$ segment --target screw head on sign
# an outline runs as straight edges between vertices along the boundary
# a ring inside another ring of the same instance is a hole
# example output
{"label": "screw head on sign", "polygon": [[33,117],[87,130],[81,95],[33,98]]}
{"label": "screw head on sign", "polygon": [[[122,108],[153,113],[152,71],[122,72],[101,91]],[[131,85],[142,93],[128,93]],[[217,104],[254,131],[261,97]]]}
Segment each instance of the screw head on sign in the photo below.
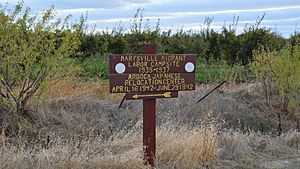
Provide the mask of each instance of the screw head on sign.
{"label": "screw head on sign", "polygon": [[124,73],[126,69],[125,65],[122,63],[118,63],[115,67],[115,71],[119,74]]}
{"label": "screw head on sign", "polygon": [[195,68],[194,64],[191,62],[189,62],[185,64],[185,70],[188,72],[193,72]]}

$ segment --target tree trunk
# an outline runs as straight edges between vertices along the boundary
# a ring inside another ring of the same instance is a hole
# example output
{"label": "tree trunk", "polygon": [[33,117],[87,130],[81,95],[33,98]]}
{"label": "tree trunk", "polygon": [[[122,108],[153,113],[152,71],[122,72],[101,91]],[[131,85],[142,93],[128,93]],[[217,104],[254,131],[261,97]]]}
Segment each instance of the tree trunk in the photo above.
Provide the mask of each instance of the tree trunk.
{"label": "tree trunk", "polygon": [[300,122],[299,118],[296,119],[297,125],[297,131],[300,132]]}
{"label": "tree trunk", "polygon": [[17,108],[17,112],[21,115],[24,115],[25,113],[25,103],[27,102],[19,100],[16,104]]}
{"label": "tree trunk", "polygon": [[271,92],[271,88],[270,81],[269,83],[266,79],[263,83],[264,92],[265,94],[265,99],[267,100],[265,100],[268,105],[270,105],[270,98]]}
{"label": "tree trunk", "polygon": [[289,100],[287,96],[284,96],[282,102],[282,111],[287,112],[288,112],[288,110]]}
{"label": "tree trunk", "polygon": [[277,132],[278,136],[280,136],[282,132],[281,118],[279,111],[277,114],[278,118],[278,125]]}

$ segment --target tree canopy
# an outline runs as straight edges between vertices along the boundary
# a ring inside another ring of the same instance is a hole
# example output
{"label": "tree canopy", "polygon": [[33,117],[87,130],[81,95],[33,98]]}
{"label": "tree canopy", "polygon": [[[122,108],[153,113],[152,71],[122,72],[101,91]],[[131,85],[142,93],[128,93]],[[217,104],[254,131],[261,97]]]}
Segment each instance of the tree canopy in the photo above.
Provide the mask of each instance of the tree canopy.
{"label": "tree canopy", "polygon": [[73,74],[79,70],[75,65],[75,60],[70,56],[78,55],[78,49],[80,45],[79,31],[80,29],[79,25],[74,25],[70,28],[67,29],[63,26],[66,25],[67,21],[55,20],[54,17],[53,8],[46,11],[40,16],[31,16],[29,7],[23,10],[23,4],[22,2],[17,5],[13,11],[0,10],[0,18],[1,22],[0,27],[0,74],[2,81],[2,85],[0,89],[0,98],[10,104],[15,104],[18,110],[22,112],[25,105],[30,97],[31,97],[40,89],[41,85],[51,81],[60,79],[62,77]]}

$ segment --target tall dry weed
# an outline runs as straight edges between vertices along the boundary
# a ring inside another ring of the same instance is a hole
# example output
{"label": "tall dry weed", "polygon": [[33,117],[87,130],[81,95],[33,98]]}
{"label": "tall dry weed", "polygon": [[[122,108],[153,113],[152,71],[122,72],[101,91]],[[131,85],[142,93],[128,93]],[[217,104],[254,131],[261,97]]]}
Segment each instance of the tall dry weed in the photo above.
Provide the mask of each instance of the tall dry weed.
{"label": "tall dry weed", "polygon": [[[39,168],[82,168],[125,169],[129,168],[131,169],[150,168],[143,165],[142,136],[141,123],[137,123],[137,125],[129,131],[122,131],[111,136],[109,140],[104,140],[99,137],[93,137],[93,139],[87,139],[79,140],[75,139],[57,138],[53,139],[49,147],[45,148],[41,142],[37,142],[33,147],[28,147],[25,143],[20,140],[18,144],[12,143],[2,149],[0,156],[1,166],[5,168],[26,168],[30,169]],[[167,128],[163,127],[157,130],[157,157],[156,164],[158,168],[166,168],[170,167],[183,168],[193,168],[211,164],[216,158],[215,152],[216,148],[216,131],[213,126],[201,127],[192,129],[181,127],[171,131],[172,126]]]}
{"label": "tall dry weed", "polygon": [[167,167],[166,166],[177,168],[193,168],[199,166],[211,165],[212,161],[216,160],[216,144],[217,134],[215,126],[211,125],[209,126],[190,129],[188,128],[183,128],[175,130],[169,130],[163,129],[158,131],[158,145],[157,166]]}

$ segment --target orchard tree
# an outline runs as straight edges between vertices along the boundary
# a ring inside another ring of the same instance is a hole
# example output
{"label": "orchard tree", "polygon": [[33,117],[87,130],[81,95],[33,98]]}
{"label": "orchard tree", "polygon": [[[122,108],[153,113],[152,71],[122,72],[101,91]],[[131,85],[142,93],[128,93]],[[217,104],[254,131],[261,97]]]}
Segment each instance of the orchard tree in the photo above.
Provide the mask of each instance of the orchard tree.
{"label": "orchard tree", "polygon": [[[288,43],[280,52],[272,51],[261,47],[257,50],[253,50],[253,62],[249,65],[252,71],[263,85],[262,85],[265,92],[266,100],[267,103],[270,104],[270,95],[271,87],[274,86],[279,90],[279,96],[280,104],[282,111],[288,112],[292,112],[291,116],[292,115],[297,122],[297,127],[299,131],[300,127],[300,114],[299,110],[300,104],[300,45],[293,45],[292,43]],[[278,124],[279,134],[281,133],[281,120],[280,113],[277,113],[279,122]]]}
{"label": "orchard tree", "polygon": [[236,35],[236,31],[235,29],[223,27],[221,39],[220,37],[220,45],[222,50],[221,51],[223,55],[223,57],[227,62],[228,63],[232,65],[238,62],[238,52],[240,49],[241,48],[240,41],[239,37]]}
{"label": "orchard tree", "polygon": [[252,55],[253,57],[253,55],[252,51],[260,47],[260,46],[264,46],[269,49],[272,50],[279,50],[283,47],[285,42],[283,38],[279,36],[276,32],[274,32],[270,29],[264,28],[266,27],[259,28],[255,26],[251,26],[247,28],[246,29],[244,33],[240,35],[241,41],[241,47],[238,53],[238,58],[240,62],[244,65],[246,65],[252,61],[253,61]]}
{"label": "orchard tree", "polygon": [[279,94],[281,102],[281,107],[283,111],[290,112],[292,116],[293,116],[297,123],[297,127],[299,132],[300,130],[300,113],[299,109],[300,105],[300,44],[296,45],[291,43],[288,43],[282,51],[282,52],[279,59],[275,62],[274,69],[274,73],[276,81],[275,82],[279,90]]}
{"label": "orchard tree", "polygon": [[272,83],[277,79],[274,79],[275,74],[274,73],[274,64],[278,58],[278,52],[274,51],[271,51],[263,46],[262,46],[257,49],[253,51],[253,62],[250,64],[250,68],[253,73],[261,83],[265,94],[266,103],[270,105],[270,100],[272,87]]}
{"label": "orchard tree", "polygon": [[64,28],[67,24],[67,20],[63,21],[54,19],[54,12],[53,8],[46,11],[40,16],[31,16],[29,7],[24,10],[22,1],[11,12],[4,9],[0,9],[0,75],[2,84],[0,86],[0,99],[10,106],[15,105],[16,109],[19,113],[25,113],[24,109],[29,99],[37,93],[42,87],[48,83],[76,73],[80,69],[74,66],[75,60],[70,57],[78,54],[77,49],[80,44],[78,32],[81,32],[80,24],[74,25],[70,28]]}
{"label": "orchard tree", "polygon": [[279,89],[279,94],[282,101],[282,110],[287,111],[290,105],[293,109],[295,106],[299,106],[300,102],[300,97],[299,99],[300,93],[300,45],[296,45],[294,46],[290,43],[288,43],[284,48],[281,53],[280,57],[278,58],[274,64],[274,76],[276,85]]}

